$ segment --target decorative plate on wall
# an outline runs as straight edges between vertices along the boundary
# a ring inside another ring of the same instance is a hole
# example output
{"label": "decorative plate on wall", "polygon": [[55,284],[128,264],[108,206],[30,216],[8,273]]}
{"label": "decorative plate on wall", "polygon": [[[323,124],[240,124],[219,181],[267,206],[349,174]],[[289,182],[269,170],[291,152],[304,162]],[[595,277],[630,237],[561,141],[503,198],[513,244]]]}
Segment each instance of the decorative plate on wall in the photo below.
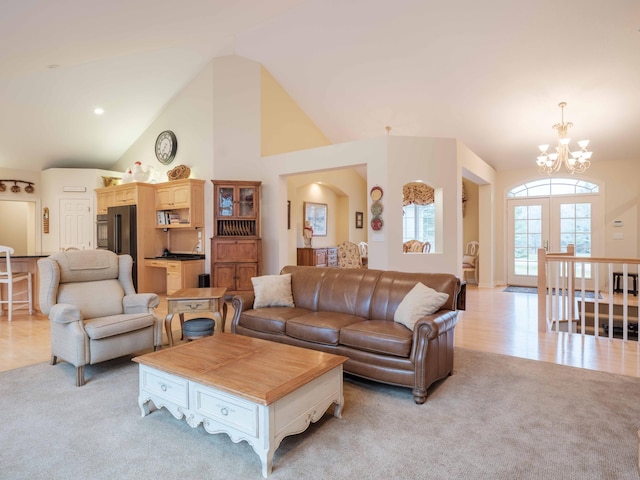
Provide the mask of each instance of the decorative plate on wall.
{"label": "decorative plate on wall", "polygon": [[379,202],[373,202],[370,209],[373,216],[378,216],[382,213],[383,209],[383,205]]}
{"label": "decorative plate on wall", "polygon": [[371,226],[374,231],[377,231],[382,229],[383,223],[382,218],[378,216],[375,216],[371,221]]}
{"label": "decorative plate on wall", "polygon": [[381,187],[377,186],[376,186],[371,189],[370,194],[371,199],[375,201],[379,201],[382,197],[383,195],[383,191]]}

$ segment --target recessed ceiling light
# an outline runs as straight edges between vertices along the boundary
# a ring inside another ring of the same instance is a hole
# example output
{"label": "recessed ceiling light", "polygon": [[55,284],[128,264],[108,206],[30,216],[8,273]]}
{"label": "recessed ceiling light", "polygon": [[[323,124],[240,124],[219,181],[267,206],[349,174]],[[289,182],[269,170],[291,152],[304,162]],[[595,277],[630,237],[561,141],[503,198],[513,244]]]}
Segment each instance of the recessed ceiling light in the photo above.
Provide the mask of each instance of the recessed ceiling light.
{"label": "recessed ceiling light", "polygon": [[99,107],[97,107],[94,109],[94,113],[97,115],[102,115],[104,113],[104,109]]}

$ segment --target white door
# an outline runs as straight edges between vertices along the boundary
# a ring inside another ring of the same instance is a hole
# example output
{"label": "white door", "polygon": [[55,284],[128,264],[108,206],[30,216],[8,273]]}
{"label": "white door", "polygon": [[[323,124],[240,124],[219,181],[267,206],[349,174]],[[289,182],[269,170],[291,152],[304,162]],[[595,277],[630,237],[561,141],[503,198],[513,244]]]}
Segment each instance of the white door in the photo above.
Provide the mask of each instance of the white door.
{"label": "white door", "polygon": [[[561,195],[544,198],[508,199],[508,228],[509,238],[508,273],[507,280],[510,285],[536,286],[538,270],[537,249],[544,248],[551,252],[566,252],[567,244],[574,244],[576,248],[576,256],[589,257],[599,250],[598,236],[594,235],[594,225],[602,225],[598,210],[598,195]],[[591,278],[590,266],[586,267],[585,278]],[[579,278],[582,274],[581,266],[577,265],[576,274]]]}
{"label": "white door", "polygon": [[92,216],[90,199],[86,198],[63,199],[60,199],[60,221],[59,225],[60,237],[60,248],[64,249],[68,248],[89,249],[93,248],[93,232],[94,220]]}
{"label": "white door", "polygon": [[508,227],[509,239],[508,262],[508,273],[507,280],[509,285],[537,286],[538,264],[538,249],[547,247],[549,236],[549,209],[550,205],[549,198],[508,199]]}

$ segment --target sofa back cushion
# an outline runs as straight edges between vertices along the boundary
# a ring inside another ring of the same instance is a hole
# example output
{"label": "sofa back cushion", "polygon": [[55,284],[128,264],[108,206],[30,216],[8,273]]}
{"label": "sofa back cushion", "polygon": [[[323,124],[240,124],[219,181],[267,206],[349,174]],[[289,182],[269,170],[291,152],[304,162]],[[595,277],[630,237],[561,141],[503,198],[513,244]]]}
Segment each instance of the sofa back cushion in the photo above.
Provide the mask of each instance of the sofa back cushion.
{"label": "sofa back cushion", "polygon": [[393,271],[382,271],[376,287],[371,306],[371,319],[394,321],[395,311],[407,293],[419,282],[439,292],[447,293],[450,297],[440,309],[456,310],[456,299],[460,286],[459,280],[455,275],[440,273],[436,274],[399,272]]}
{"label": "sofa back cushion", "polygon": [[459,278],[451,274],[412,273],[366,269],[347,269],[298,266],[285,266],[280,273],[292,273],[292,289],[295,307],[316,311],[329,311],[345,313],[371,319],[393,321],[396,309],[407,293],[419,282],[439,292],[447,293],[449,297],[441,309],[456,310],[456,298],[460,288]]}

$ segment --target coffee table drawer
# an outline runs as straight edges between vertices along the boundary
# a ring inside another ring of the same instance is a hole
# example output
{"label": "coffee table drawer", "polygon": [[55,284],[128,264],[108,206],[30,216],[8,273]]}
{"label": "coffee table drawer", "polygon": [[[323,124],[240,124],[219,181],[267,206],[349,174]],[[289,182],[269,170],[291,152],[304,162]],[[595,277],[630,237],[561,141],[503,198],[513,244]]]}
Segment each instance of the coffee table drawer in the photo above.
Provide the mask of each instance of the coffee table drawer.
{"label": "coffee table drawer", "polygon": [[238,431],[245,433],[254,437],[258,437],[258,420],[259,416],[258,405],[213,389],[208,388],[197,384],[192,384],[192,398],[194,402],[193,407],[197,413],[211,419],[224,424]]}
{"label": "coffee table drawer", "polygon": [[178,406],[188,408],[188,381],[184,379],[150,368],[142,366],[140,379],[141,383],[141,389],[151,394],[168,401]]}

